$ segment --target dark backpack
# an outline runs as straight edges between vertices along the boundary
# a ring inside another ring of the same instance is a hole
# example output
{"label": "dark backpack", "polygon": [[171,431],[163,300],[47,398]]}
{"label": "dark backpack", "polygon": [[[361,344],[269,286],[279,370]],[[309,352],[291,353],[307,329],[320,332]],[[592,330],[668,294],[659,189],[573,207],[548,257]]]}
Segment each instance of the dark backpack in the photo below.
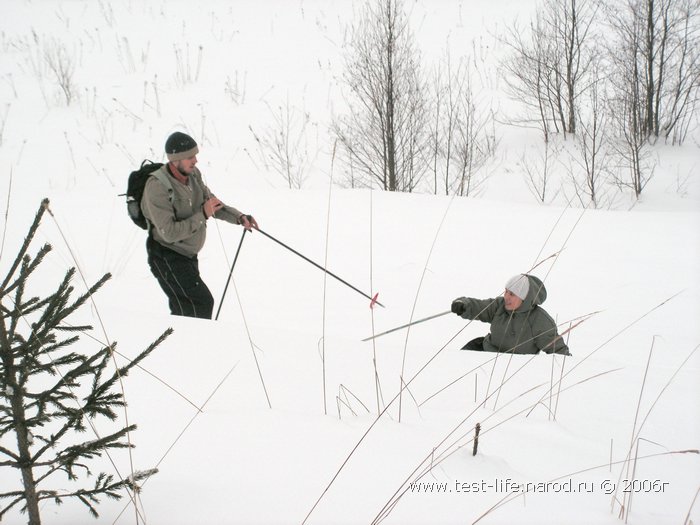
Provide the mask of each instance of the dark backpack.
{"label": "dark backpack", "polygon": [[155,176],[167,189],[170,201],[172,202],[173,196],[173,189],[167,175],[162,172],[153,173],[164,165],[161,163],[155,163],[147,159],[142,162],[139,169],[130,173],[128,183],[126,195],[127,199],[127,209],[129,216],[136,225],[145,230],[148,230],[148,222],[141,210],[141,201],[146,183],[151,175]]}

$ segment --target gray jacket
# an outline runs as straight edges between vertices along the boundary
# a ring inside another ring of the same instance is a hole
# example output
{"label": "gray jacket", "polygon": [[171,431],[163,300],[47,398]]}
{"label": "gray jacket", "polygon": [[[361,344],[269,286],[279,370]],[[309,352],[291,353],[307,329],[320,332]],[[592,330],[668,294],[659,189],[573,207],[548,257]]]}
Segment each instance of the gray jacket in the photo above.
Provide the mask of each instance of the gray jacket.
{"label": "gray jacket", "polygon": [[[165,173],[170,183],[170,189],[154,176],[149,177],[144,189],[141,205],[142,212],[149,222],[150,233],[159,244],[188,257],[194,257],[203,247],[206,237],[206,218],[203,211],[204,202],[214,196],[203,182],[199,170],[195,168],[194,173],[188,177],[188,183],[184,184],[173,177],[169,172],[166,164],[158,170]],[[224,206],[213,217],[235,224],[240,224],[241,211],[229,206]]]}
{"label": "gray jacket", "polygon": [[461,316],[466,319],[474,319],[490,323],[490,332],[483,341],[484,351],[509,352],[520,354],[535,354],[541,352],[571,355],[567,346],[558,334],[556,323],[540,305],[546,300],[547,292],[541,280],[529,274],[529,292],[521,306],[515,311],[506,310],[503,296],[484,300],[462,297],[456,300],[465,304],[466,310]]}

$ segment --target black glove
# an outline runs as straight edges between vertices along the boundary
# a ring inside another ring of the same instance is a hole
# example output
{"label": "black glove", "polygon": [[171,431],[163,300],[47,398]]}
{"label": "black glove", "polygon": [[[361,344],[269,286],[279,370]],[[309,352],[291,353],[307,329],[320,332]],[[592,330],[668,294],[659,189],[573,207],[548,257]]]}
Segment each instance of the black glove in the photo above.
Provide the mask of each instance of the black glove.
{"label": "black glove", "polygon": [[466,310],[466,306],[463,302],[458,299],[454,301],[453,300],[451,307],[451,311],[456,314],[461,316]]}

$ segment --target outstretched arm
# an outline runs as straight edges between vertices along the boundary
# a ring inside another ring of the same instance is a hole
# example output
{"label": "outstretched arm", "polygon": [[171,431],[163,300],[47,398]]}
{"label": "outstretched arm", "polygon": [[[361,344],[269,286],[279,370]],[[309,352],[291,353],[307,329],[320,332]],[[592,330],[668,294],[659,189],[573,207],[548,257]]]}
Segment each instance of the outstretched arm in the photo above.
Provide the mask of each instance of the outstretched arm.
{"label": "outstretched arm", "polygon": [[503,300],[502,298],[488,299],[483,300],[465,297],[461,297],[454,300],[452,304],[452,311],[463,318],[468,319],[475,319],[484,322],[491,322],[495,315]]}

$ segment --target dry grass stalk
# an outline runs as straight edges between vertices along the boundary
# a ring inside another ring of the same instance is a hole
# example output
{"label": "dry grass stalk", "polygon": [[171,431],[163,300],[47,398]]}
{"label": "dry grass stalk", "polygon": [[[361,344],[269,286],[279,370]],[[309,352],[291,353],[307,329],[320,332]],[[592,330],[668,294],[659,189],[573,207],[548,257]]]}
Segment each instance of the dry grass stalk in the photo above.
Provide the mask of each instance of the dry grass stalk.
{"label": "dry grass stalk", "polygon": [[[475,520],[472,523],[472,525],[476,524],[492,512],[504,505],[526,494],[523,492],[514,493],[512,492],[503,497],[500,501],[495,504]],[[552,483],[579,475],[609,466],[610,464],[606,463],[559,476],[544,483]],[[679,450],[664,452],[641,456],[637,459],[647,459],[665,456],[684,454],[700,454],[700,451],[695,449],[687,449],[685,450]],[[627,459],[613,462],[613,465],[624,465],[629,460]]]}
{"label": "dry grass stalk", "polygon": [[[409,319],[409,323],[413,321],[416,307],[421,290],[428,268],[439,234],[446,220],[450,208],[455,198],[455,194],[453,194],[446,207],[441,220],[434,235],[433,240],[426,259],[416,292]],[[411,327],[409,326],[406,332],[406,336],[404,344],[401,368],[400,380],[402,385],[399,391],[398,421],[401,422],[402,410],[402,396],[405,373],[405,366],[407,350]]]}
{"label": "dry grass stalk", "polygon": [[[388,516],[401,498],[409,489],[411,480],[417,481],[427,474],[432,467],[440,464],[462,448],[472,442],[473,438],[465,442],[464,441],[472,431],[468,431],[457,438],[441,453],[435,458],[431,459],[431,464],[429,468],[425,468],[419,472],[421,466],[425,461],[419,465],[409,476],[397,491],[392,497],[393,501],[390,500],[374,519],[372,523],[378,523]],[[542,383],[531,388],[520,394],[497,410],[486,417],[482,422],[489,420],[512,403],[537,389],[546,385],[546,383]],[[533,407],[528,407],[504,419],[479,434],[482,435],[523,414],[529,411],[542,401],[538,401]],[[612,372],[622,370],[619,368],[593,375],[563,389],[565,391],[579,385]],[[456,432],[469,418],[475,412],[472,412],[454,428],[450,435]],[[438,446],[442,446],[449,437],[449,434]],[[434,450],[438,447],[434,447],[432,455],[434,456]],[[480,406],[484,406],[485,400]]]}
{"label": "dry grass stalk", "polygon": [[[646,312],[631,322],[593,350],[589,354],[579,361],[568,371],[562,376],[562,379],[566,377],[601,349],[635,325],[646,317],[672,300],[682,293],[682,291],[669,297]],[[540,401],[544,400],[544,399],[548,393],[546,393]],[[570,331],[569,329],[566,333]]]}

